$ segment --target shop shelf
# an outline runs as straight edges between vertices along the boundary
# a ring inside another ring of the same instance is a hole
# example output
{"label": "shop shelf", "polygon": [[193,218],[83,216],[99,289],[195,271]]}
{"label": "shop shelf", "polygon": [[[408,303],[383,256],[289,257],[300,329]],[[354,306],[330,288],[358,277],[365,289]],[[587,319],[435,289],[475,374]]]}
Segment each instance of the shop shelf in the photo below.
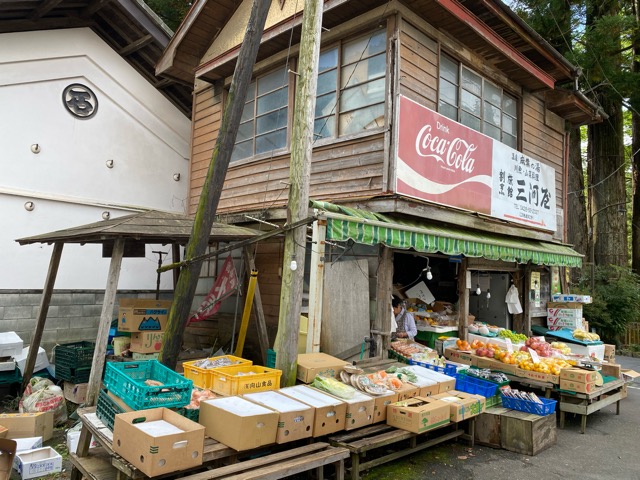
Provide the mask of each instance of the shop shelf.
{"label": "shop shelf", "polygon": [[432,364],[425,362],[418,361],[413,359],[409,359],[409,365],[416,365],[445,374],[446,375],[454,377],[456,376],[456,366],[452,365],[445,365],[444,367]]}
{"label": "shop shelf", "polygon": [[[134,362],[107,362],[104,379],[104,383],[108,390],[123,399],[126,404],[135,410],[139,410],[156,407],[181,407],[190,403],[193,382],[161,364],[156,360]],[[145,383],[146,380],[154,380],[160,382],[159,386],[151,386]]]}
{"label": "shop shelf", "polygon": [[475,377],[463,374],[457,374],[456,379],[456,384],[455,389],[463,392],[482,395],[487,398],[495,395],[498,385]]}
{"label": "shop shelf", "polygon": [[217,369],[211,370],[213,381],[213,385],[209,388],[216,393],[229,396],[271,390],[276,390],[280,388],[280,378],[283,373],[279,370],[261,366],[251,365],[239,365],[241,366],[222,367]]}
{"label": "shop shelf", "polygon": [[[200,388],[210,389],[212,385],[213,379],[211,372],[219,368],[225,368],[223,367],[219,367],[208,369],[198,367],[194,365],[204,359],[183,362],[184,377],[193,381],[193,385]],[[230,363],[225,366],[252,365],[252,361],[231,355],[225,355],[221,356],[208,358],[211,361],[227,361]]]}
{"label": "shop shelf", "polygon": [[72,343],[59,345],[55,347],[54,363],[56,367],[65,367],[69,369],[74,369],[91,366],[95,349],[95,343],[86,341]]}
{"label": "shop shelf", "polygon": [[556,404],[558,401],[544,398],[539,398],[542,403],[541,404],[536,402],[514,398],[501,395],[501,399],[503,407],[511,409],[530,413],[542,416],[545,416],[555,412]]}
{"label": "shop shelf", "polygon": [[112,431],[113,431],[115,419],[115,414],[123,413],[126,411],[114,401],[108,394],[106,389],[102,389],[99,394],[96,406],[96,416]]}

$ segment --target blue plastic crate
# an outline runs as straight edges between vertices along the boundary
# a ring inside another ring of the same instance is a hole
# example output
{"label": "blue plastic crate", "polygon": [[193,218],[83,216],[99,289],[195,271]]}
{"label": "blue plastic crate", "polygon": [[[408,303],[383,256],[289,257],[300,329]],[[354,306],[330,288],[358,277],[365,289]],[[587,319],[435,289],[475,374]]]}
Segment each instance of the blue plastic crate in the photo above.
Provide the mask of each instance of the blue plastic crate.
{"label": "blue plastic crate", "polygon": [[539,398],[542,403],[538,403],[521,399],[501,395],[502,407],[525,412],[526,412],[542,416],[545,416],[555,412],[556,404],[558,401],[544,398]]}
{"label": "blue plastic crate", "polygon": [[[161,364],[156,360],[134,362],[107,362],[104,379],[104,383],[107,389],[123,399],[127,405],[136,410],[158,407],[181,407],[186,405],[190,402],[193,382]],[[163,384],[159,386],[150,386],[145,384],[145,380],[155,380]]]}
{"label": "blue plastic crate", "polygon": [[461,374],[457,374],[456,379],[456,384],[455,389],[466,393],[474,394],[478,394],[488,398],[495,395],[498,385],[472,376]]}
{"label": "blue plastic crate", "polygon": [[418,361],[413,359],[409,359],[409,365],[417,365],[450,376],[455,377],[457,369],[455,365],[451,365],[447,364],[444,367],[424,362]]}
{"label": "blue plastic crate", "polygon": [[268,349],[267,352],[267,362],[266,366],[269,368],[275,368],[276,362],[276,353],[273,349]]}

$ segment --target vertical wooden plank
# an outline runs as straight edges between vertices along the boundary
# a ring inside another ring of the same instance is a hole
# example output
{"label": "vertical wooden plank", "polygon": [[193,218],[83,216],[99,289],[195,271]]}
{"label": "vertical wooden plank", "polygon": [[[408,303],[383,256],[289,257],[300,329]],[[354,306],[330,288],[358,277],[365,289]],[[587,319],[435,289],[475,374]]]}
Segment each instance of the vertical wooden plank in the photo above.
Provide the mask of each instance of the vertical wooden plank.
{"label": "vertical wooden plank", "polygon": [[21,392],[23,392],[30,379],[33,372],[45,325],[49,306],[58,270],[63,247],[63,243],[55,242],[54,246],[40,304],[35,332],[30,343],[30,348],[23,374],[23,380]]}
{"label": "vertical wooden plank", "polygon": [[320,352],[320,341],[322,320],[324,277],[326,238],[326,228],[327,222],[326,218],[321,218],[314,222],[312,228],[312,245],[310,269],[309,300],[309,316],[308,323],[306,353]]}
{"label": "vertical wooden plank", "polygon": [[[180,262],[180,245],[173,243],[172,246],[172,259],[174,263]],[[180,273],[180,268],[172,268],[173,283],[173,287],[174,291],[178,282],[178,278]]]}
{"label": "vertical wooden plank", "polygon": [[[254,294],[253,306],[256,317],[256,322],[258,337],[261,358],[262,358],[263,365],[266,365],[267,357],[267,351],[270,346],[263,307],[261,297],[259,285],[256,279]],[[249,275],[256,269],[254,259],[250,253],[249,247],[244,247],[243,251],[245,258],[245,264]]]}
{"label": "vertical wooden plank", "polygon": [[390,340],[391,320],[391,305],[393,270],[393,250],[383,245],[380,245],[378,271],[376,287],[376,316],[373,330],[380,332],[375,336],[376,340],[376,357],[382,357],[384,352],[388,351]]}
{"label": "vertical wooden plank", "polygon": [[459,312],[458,331],[458,337],[464,339],[466,338],[467,332],[467,318],[469,314],[469,290],[467,287],[466,280],[468,268],[468,258],[463,258],[458,270],[458,308]]}
{"label": "vertical wooden plank", "polygon": [[110,265],[105,293],[97,336],[85,404],[87,406],[95,406],[101,385],[105,361],[106,349],[110,327],[112,320],[118,283],[121,267],[125,242],[123,238],[119,238],[115,240]]}

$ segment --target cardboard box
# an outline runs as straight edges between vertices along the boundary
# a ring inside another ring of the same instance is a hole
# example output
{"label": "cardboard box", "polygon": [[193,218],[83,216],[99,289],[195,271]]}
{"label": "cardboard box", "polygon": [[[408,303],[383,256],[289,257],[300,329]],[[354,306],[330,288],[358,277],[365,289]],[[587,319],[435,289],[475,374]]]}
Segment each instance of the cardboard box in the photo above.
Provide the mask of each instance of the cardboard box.
{"label": "cardboard box", "polygon": [[376,423],[386,421],[387,408],[390,404],[398,402],[398,394],[392,390],[388,390],[385,394],[376,396],[372,396],[374,400],[374,406],[373,423]]}
{"label": "cardboard box", "polygon": [[1,425],[0,426],[0,439],[6,438],[8,431],[9,430],[5,427]]}
{"label": "cardboard box", "polygon": [[313,432],[313,423],[315,415],[315,409],[308,405],[274,391],[266,391],[264,392],[250,393],[242,397],[248,400],[260,404],[279,413],[279,417],[277,425],[276,443],[284,443],[311,437]]}
{"label": "cardboard box", "polygon": [[18,471],[23,480],[34,478],[57,473],[62,471],[62,457],[52,447],[44,447],[36,449],[19,452],[16,456],[18,460]]}
{"label": "cardboard box", "polygon": [[347,404],[347,408],[345,418],[345,430],[351,430],[372,424],[375,406],[375,402],[372,397],[356,390],[352,398],[348,399],[338,398]]}
{"label": "cardboard box", "polygon": [[572,329],[572,330],[583,327],[583,321],[582,317],[569,318],[555,317],[547,317],[547,328],[552,331],[560,330],[566,328]]}
{"label": "cardboard box", "polygon": [[456,379],[442,373],[420,366],[413,365],[413,366],[406,367],[415,373],[419,378],[424,378],[436,382],[439,390],[435,393],[442,393],[451,390],[455,388]]}
{"label": "cardboard box", "polygon": [[[46,352],[42,347],[38,347],[38,352],[34,366],[33,372],[37,372],[46,368],[50,365]],[[20,354],[14,356],[14,359],[21,373],[24,374],[24,371],[29,352],[29,346],[23,348]]]}
{"label": "cardboard box", "polygon": [[140,332],[132,333],[130,340],[130,345],[129,349],[131,352],[142,353],[155,353],[161,351],[164,335],[164,331],[151,331],[149,332]]}
{"label": "cardboard box", "polygon": [[83,383],[75,384],[70,382],[64,381],[64,398],[69,401],[76,404],[83,404],[86,400],[86,396],[88,388],[88,383]]}
{"label": "cardboard box", "polygon": [[487,368],[493,370],[500,371],[509,374],[515,375],[516,371],[517,365],[513,364],[507,364],[500,361],[492,358],[482,357],[477,357],[476,367],[483,369]]}
{"label": "cardboard box", "polygon": [[53,410],[48,412],[28,413],[12,413],[0,414],[0,424],[8,429],[7,438],[12,439],[41,436],[45,442],[53,437]]}
{"label": "cardboard box", "polygon": [[[627,369],[621,369],[621,378],[625,380],[625,382],[629,383],[634,381],[636,378],[640,377],[640,373],[637,372],[633,370]],[[0,423],[2,423],[2,419],[0,417]]]}
{"label": "cardboard box", "polygon": [[241,451],[272,444],[276,442],[279,417],[279,412],[237,396],[235,397],[222,397],[201,402],[200,409],[199,423],[206,427],[206,435],[236,450]]}
{"label": "cardboard box", "polygon": [[347,404],[341,400],[319,391],[311,388],[305,385],[283,388],[278,392],[315,408],[315,413],[313,431],[313,437],[317,437],[344,430],[346,421]]}
{"label": "cardboard box", "polygon": [[387,408],[387,424],[401,429],[416,433],[421,433],[446,425],[450,423],[450,409],[449,404],[440,400],[433,400],[433,397],[418,397],[390,404]]}
{"label": "cardboard box", "polygon": [[16,367],[16,365],[15,360],[11,359],[6,360],[1,358],[0,363],[0,372],[14,372]]}
{"label": "cardboard box", "polygon": [[202,458],[204,443],[205,427],[186,418],[166,408],[156,408],[146,410],[124,413],[115,415],[115,421],[113,433],[113,450],[150,477],[198,466],[202,464]]}
{"label": "cardboard box", "polygon": [[538,381],[543,382],[557,384],[559,383],[559,375],[548,374],[516,368],[516,376],[527,378]]}
{"label": "cardboard box", "polygon": [[417,386],[410,383],[404,383],[402,387],[395,392],[398,394],[398,401],[401,401],[413,398],[419,396],[421,388]]}
{"label": "cardboard box", "polygon": [[159,352],[153,353],[142,353],[132,352],[131,358],[136,361],[157,360],[159,359]]}
{"label": "cardboard box", "polygon": [[453,390],[433,396],[433,400],[440,400],[446,402],[450,407],[450,422],[457,423],[478,415],[486,411],[486,399],[482,396]]}
{"label": "cardboard box", "polygon": [[0,480],[9,480],[11,475],[12,468],[16,451],[16,445],[15,441],[8,439],[1,438],[0,441]]}
{"label": "cardboard box", "polygon": [[615,362],[615,345],[605,344],[604,347],[605,347],[603,360],[613,363]]}
{"label": "cardboard box", "polygon": [[595,381],[587,382],[582,382],[560,378],[560,389],[573,392],[584,393],[591,393],[597,389]]}
{"label": "cardboard box", "polygon": [[609,376],[617,378],[621,378],[621,364],[609,363],[607,364],[603,364],[601,368],[600,372],[602,376]]}
{"label": "cardboard box", "polygon": [[456,347],[456,341],[460,339],[457,337],[446,337],[444,338],[436,338],[434,342],[434,346],[437,354],[441,356],[444,355],[445,348]]}
{"label": "cardboard box", "polygon": [[581,382],[583,383],[594,382],[598,379],[598,374],[594,371],[590,371],[579,368],[565,368],[560,371],[560,380],[569,380],[575,382]]}
{"label": "cardboard box", "polygon": [[172,301],[168,300],[138,299],[136,298],[124,298],[119,300],[118,321],[118,331],[127,332],[161,331],[165,330]]}
{"label": "cardboard box", "polygon": [[[79,441],[80,434],[80,430],[71,430],[67,432],[66,438],[66,442],[67,448],[69,453],[76,453]],[[101,446],[99,444],[92,435],[89,449],[90,448],[97,448]]]}
{"label": "cardboard box", "polygon": [[467,365],[474,365],[474,359],[475,355],[467,352],[462,352],[456,348],[450,347],[449,348],[445,348],[444,353],[445,358],[451,360],[455,362],[460,363]]}
{"label": "cardboard box", "polygon": [[[43,442],[42,437],[28,437],[14,440],[16,444],[16,454],[25,451],[40,448],[43,446]],[[18,472],[18,459],[15,455],[13,462],[13,468]]]}
{"label": "cardboard box", "polygon": [[5,357],[13,357],[18,356],[22,353],[23,347],[23,341],[14,331],[9,331],[0,333],[0,358]]}
{"label": "cardboard box", "polygon": [[297,378],[304,383],[312,383],[316,375],[338,378],[345,365],[349,365],[349,363],[324,353],[306,353],[304,354],[299,354],[297,360]]}

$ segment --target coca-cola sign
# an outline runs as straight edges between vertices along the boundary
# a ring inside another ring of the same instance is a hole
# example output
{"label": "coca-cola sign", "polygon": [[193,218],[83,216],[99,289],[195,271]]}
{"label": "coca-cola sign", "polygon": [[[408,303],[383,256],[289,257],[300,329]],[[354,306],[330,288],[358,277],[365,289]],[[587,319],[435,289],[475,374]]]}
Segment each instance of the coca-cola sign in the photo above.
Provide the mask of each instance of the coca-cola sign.
{"label": "coca-cola sign", "polygon": [[396,193],[445,205],[468,210],[547,230],[555,230],[555,169],[524,156],[519,152],[481,133],[460,124],[400,95],[399,102],[398,143],[396,167]]}

